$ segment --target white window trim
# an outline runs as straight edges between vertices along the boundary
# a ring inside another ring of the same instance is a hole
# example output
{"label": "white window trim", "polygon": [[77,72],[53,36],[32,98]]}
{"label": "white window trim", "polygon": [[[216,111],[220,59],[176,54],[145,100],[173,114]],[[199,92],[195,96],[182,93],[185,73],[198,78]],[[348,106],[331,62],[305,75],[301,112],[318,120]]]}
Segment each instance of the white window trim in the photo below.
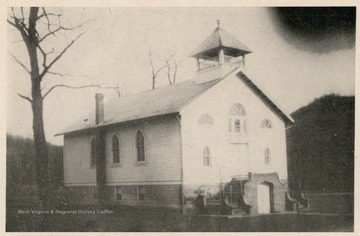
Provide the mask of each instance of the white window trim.
{"label": "white window trim", "polygon": [[[112,166],[117,167],[115,166],[120,166],[122,164],[121,147],[120,148],[121,144],[121,141],[119,137],[115,132],[111,137],[111,157],[110,155]],[[118,151],[119,149],[119,161],[118,163],[114,163],[114,156],[113,149],[114,151],[113,144],[113,137],[116,136],[118,140],[119,147]]]}
{"label": "white window trim", "polygon": [[[118,202],[123,200],[122,187],[123,186],[115,186],[115,200]],[[121,198],[119,201],[118,197],[118,194],[120,194]],[[120,188],[120,193],[118,193],[118,189]]]}
{"label": "white window trim", "polygon": [[[228,130],[230,133],[239,134],[247,134],[248,132],[248,120],[243,116],[233,116],[227,121],[229,122],[228,126]],[[237,119],[238,120],[240,121],[240,132],[236,132],[236,127],[235,123]]]}
{"label": "white window trim", "polygon": [[266,148],[265,151],[264,155],[265,157],[265,165],[267,166],[271,165],[271,153],[269,148]]}
{"label": "white window trim", "polygon": [[[146,165],[147,161],[146,152],[146,138],[144,133],[141,129],[137,129],[135,133],[134,146],[135,165],[140,165],[138,166],[145,165]],[[138,161],[137,144],[137,133],[140,132],[141,132],[143,136],[144,140],[144,161]]]}
{"label": "white window trim", "polygon": [[[214,118],[209,114],[208,113],[204,113],[198,118],[197,123],[198,124],[202,126],[211,127],[215,124]],[[206,122],[201,122],[201,121],[204,117],[208,118],[211,122],[210,123]]]}
{"label": "white window trim", "polygon": [[272,129],[273,127],[273,122],[269,119],[266,119],[262,120],[260,127],[266,129]]}
{"label": "white window trim", "polygon": [[[145,201],[146,191],[145,190],[145,186],[143,185],[139,186],[137,186],[137,198],[138,202],[144,202]],[[144,199],[142,200],[140,200],[140,188],[143,188],[144,190]]]}
{"label": "white window trim", "polygon": [[[95,137],[91,137],[90,142],[90,167],[91,169],[95,169],[96,167],[96,141]],[[94,142],[94,147],[95,145],[94,150],[95,148],[94,152],[94,164],[95,162],[94,166],[92,163],[93,153],[92,147],[93,149],[92,143],[94,139],[95,144]]]}
{"label": "white window trim", "polygon": [[[203,150],[202,156],[203,162],[203,166],[206,167],[210,167],[211,165],[211,154],[209,146],[205,146]],[[208,151],[208,156],[203,155],[205,154],[205,149],[209,150]],[[205,165],[205,158],[207,158],[208,164],[209,165]]]}

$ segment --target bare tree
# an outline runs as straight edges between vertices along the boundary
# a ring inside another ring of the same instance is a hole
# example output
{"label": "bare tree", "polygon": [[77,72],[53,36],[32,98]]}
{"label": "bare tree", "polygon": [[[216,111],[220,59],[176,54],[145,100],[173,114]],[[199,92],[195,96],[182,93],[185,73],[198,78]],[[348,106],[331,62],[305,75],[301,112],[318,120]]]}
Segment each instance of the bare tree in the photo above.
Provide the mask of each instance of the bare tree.
{"label": "bare tree", "polygon": [[[83,31],[75,34],[71,41],[68,41],[64,32],[73,32],[73,35],[79,29],[83,27],[88,22],[85,22],[74,27],[67,27],[62,24],[62,13],[47,12],[45,8],[34,7],[24,9],[23,7],[17,9],[13,8],[9,9],[7,22],[19,32],[26,47],[29,60],[29,66],[18,58],[11,54],[14,59],[29,75],[31,82],[31,97],[20,94],[18,95],[30,103],[32,108],[33,116],[33,131],[35,146],[36,181],[38,186],[37,190],[41,201],[45,204],[48,199],[49,180],[48,175],[48,152],[46,139],[44,130],[43,111],[43,102],[47,95],[55,89],[61,87],[78,89],[92,87],[117,89],[117,87],[106,87],[94,84],[81,86],[73,86],[62,84],[58,84],[51,87],[45,92],[42,91],[42,83],[46,75],[51,74],[64,76],[63,74],[52,71],[53,65],[59,61],[63,56],[83,35]],[[61,50],[56,53],[53,47],[50,51],[46,46],[50,43],[44,43],[50,39],[65,39],[57,45],[59,47],[63,45]],[[25,16],[27,11],[28,17]]]}
{"label": "bare tree", "polygon": [[153,53],[154,54],[152,50],[149,47],[148,52],[149,58],[152,74],[152,89],[155,89],[155,85],[156,79],[159,74],[162,70],[166,68],[165,64],[164,66],[163,64],[160,68],[156,69],[155,70],[153,55],[154,57]]}
{"label": "bare tree", "polygon": [[167,77],[169,84],[175,84],[176,82],[176,78],[178,66],[176,59],[174,55],[175,54],[169,54],[166,58],[165,56],[164,62],[167,69]]}

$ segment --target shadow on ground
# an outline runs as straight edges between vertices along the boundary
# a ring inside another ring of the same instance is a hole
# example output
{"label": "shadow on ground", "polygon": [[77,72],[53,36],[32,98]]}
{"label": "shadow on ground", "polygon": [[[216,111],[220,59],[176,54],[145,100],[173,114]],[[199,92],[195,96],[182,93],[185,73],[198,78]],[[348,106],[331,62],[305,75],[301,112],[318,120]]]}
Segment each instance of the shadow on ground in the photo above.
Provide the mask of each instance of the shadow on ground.
{"label": "shadow on ground", "polygon": [[[344,232],[353,231],[353,216],[349,215],[321,215],[301,214],[300,216],[296,214],[283,214],[261,215],[252,217],[234,218],[203,216],[189,213],[183,214],[177,210],[147,208],[129,207],[120,206],[116,207],[82,206],[69,206],[57,212],[56,209],[50,209],[42,214],[38,214],[30,211],[35,209],[18,209],[15,207],[8,207],[7,211],[6,228],[7,232],[119,232]],[[28,213],[19,213],[19,210],[29,210]]]}

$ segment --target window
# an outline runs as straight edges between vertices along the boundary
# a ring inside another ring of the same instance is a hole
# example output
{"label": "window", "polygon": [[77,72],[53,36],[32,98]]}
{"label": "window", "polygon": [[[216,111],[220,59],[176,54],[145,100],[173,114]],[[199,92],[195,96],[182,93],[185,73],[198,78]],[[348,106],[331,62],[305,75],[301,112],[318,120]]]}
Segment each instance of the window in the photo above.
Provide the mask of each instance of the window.
{"label": "window", "polygon": [[98,195],[97,188],[98,187],[93,187],[92,191],[94,200],[96,197],[97,199],[97,193]]}
{"label": "window", "polygon": [[143,133],[139,130],[136,135],[136,151],[137,161],[140,162],[144,162],[145,160],[145,156],[144,141],[144,137]]}
{"label": "window", "polygon": [[115,196],[117,201],[121,201],[122,199],[122,193],[121,186],[116,186],[115,189]]}
{"label": "window", "polygon": [[244,116],[246,115],[245,110],[245,109],[241,104],[237,103],[231,106],[229,111],[230,115],[235,116]]}
{"label": "window", "polygon": [[209,147],[205,147],[203,151],[203,165],[206,166],[210,166],[210,152]]}
{"label": "window", "polygon": [[265,151],[265,165],[269,165],[271,160],[270,152],[269,148],[266,148]]}
{"label": "window", "polygon": [[212,125],[214,124],[214,120],[213,119],[210,115],[205,113],[206,114],[201,115],[201,116],[198,121],[198,124],[208,125]]}
{"label": "window", "polygon": [[239,133],[240,133],[241,129],[241,124],[239,119],[235,119],[234,122],[234,132]]}
{"label": "window", "polygon": [[245,119],[241,120],[243,121],[243,133],[247,133],[247,120]]}
{"label": "window", "polygon": [[239,133],[242,134],[247,133],[246,118],[246,113],[245,109],[241,104],[237,103],[230,107],[229,112],[230,117],[229,120],[229,132]]}
{"label": "window", "polygon": [[138,201],[144,201],[145,199],[145,186],[138,186]]}
{"label": "window", "polygon": [[272,122],[270,120],[266,119],[261,122],[261,127],[264,128],[270,128],[268,129],[272,128]]}
{"label": "window", "polygon": [[95,167],[96,165],[96,142],[95,138],[92,138],[91,143],[91,148],[90,159],[91,167]]}
{"label": "window", "polygon": [[120,156],[119,143],[119,139],[117,135],[113,135],[112,140],[112,152],[113,162],[114,164],[119,163],[120,163]]}

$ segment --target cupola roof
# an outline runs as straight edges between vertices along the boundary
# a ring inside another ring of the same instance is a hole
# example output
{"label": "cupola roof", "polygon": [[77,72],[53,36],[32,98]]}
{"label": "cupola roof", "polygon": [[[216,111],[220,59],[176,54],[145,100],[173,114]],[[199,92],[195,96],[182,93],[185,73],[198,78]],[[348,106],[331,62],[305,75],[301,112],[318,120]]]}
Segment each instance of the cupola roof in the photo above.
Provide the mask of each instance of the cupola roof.
{"label": "cupola roof", "polygon": [[213,57],[218,55],[219,49],[223,49],[225,55],[233,56],[234,57],[243,56],[252,52],[248,47],[243,44],[233,36],[228,33],[223,29],[219,25],[196,49],[192,54],[192,57],[199,58],[206,58]]}

